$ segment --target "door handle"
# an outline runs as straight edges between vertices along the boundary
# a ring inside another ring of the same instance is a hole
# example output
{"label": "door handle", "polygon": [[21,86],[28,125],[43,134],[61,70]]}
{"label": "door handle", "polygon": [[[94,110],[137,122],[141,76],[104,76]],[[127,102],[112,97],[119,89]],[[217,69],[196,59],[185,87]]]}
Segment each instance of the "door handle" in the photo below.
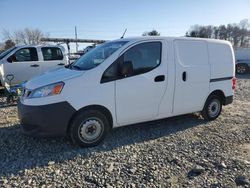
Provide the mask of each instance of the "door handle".
{"label": "door handle", "polygon": [[165,76],[163,75],[159,75],[155,77],[154,81],[157,82],[161,82],[165,80]]}
{"label": "door handle", "polygon": [[30,67],[39,67],[39,65],[37,64],[34,64],[30,65]]}
{"label": "door handle", "polygon": [[66,64],[63,63],[58,63],[60,64],[56,64],[61,66]]}
{"label": "door handle", "polygon": [[187,74],[185,70],[182,74],[182,80],[185,82],[187,79]]}

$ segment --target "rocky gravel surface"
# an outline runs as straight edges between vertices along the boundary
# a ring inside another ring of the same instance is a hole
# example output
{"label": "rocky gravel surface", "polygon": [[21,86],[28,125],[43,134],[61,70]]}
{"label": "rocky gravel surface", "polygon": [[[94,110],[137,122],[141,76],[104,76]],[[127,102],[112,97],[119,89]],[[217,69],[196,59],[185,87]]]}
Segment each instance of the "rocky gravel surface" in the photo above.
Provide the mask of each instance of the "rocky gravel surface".
{"label": "rocky gravel surface", "polygon": [[197,114],[193,114],[146,123],[119,128],[114,130],[102,144],[93,148],[81,148],[74,146],[66,139],[56,139],[34,138],[21,135],[16,106],[4,106],[4,97],[0,98],[0,187],[125,187],[238,187],[250,187],[250,75],[238,78],[235,100],[232,105],[224,107],[222,114],[217,120],[210,122],[205,121]]}

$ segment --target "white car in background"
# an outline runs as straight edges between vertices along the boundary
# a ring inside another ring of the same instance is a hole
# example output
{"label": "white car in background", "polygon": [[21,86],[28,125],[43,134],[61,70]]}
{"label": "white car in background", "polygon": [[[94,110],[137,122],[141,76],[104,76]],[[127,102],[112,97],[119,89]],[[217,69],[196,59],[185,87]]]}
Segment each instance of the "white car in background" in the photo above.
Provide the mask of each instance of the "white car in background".
{"label": "white car in background", "polygon": [[[17,85],[29,80],[35,76],[39,75],[49,70],[64,66],[69,63],[66,55],[65,50],[62,46],[54,45],[23,45],[25,46],[14,47],[5,51],[0,54],[0,85],[4,86],[7,85]],[[11,77],[14,80],[7,79]]]}

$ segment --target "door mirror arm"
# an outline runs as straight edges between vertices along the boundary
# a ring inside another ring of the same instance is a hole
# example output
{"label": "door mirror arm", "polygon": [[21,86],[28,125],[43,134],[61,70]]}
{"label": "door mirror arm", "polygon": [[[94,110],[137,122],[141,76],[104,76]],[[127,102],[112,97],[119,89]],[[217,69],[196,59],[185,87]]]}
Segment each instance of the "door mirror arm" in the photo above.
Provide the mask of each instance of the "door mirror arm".
{"label": "door mirror arm", "polygon": [[9,63],[16,62],[17,60],[15,55],[11,55],[7,60]]}

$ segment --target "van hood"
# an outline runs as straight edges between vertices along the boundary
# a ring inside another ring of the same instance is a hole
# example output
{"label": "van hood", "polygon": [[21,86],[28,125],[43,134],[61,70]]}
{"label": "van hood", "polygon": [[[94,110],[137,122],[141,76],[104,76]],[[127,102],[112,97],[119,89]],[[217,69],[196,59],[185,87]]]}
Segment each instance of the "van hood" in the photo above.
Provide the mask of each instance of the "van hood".
{"label": "van hood", "polygon": [[38,76],[33,78],[27,82],[25,83],[24,87],[31,90],[44,86],[62,81],[68,80],[83,75],[85,71],[74,70],[66,68],[59,68],[61,69],[56,69],[49,71],[46,72]]}

